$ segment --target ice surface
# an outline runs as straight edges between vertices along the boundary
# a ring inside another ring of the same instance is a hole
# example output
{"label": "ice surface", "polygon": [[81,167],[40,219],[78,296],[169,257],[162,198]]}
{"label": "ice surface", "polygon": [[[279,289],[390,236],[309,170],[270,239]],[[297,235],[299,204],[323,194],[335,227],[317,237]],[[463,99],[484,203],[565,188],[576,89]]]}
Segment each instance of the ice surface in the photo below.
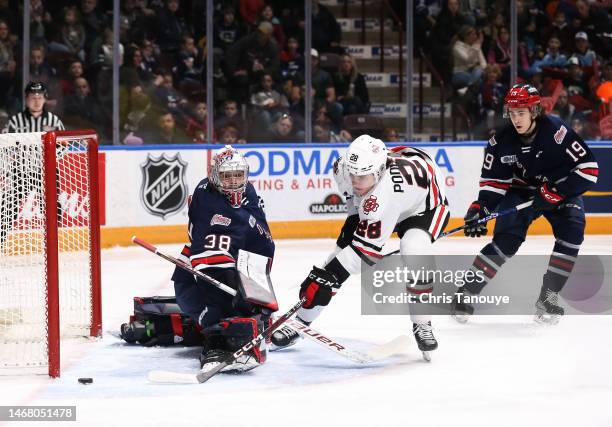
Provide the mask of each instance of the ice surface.
{"label": "ice surface", "polygon": [[[414,343],[404,353],[368,366],[354,364],[304,339],[287,351],[271,353],[265,365],[243,375],[219,375],[202,385],[165,385],[148,383],[146,373],[153,369],[189,372],[198,369],[197,348],[146,348],[127,345],[113,335],[132,312],[132,296],[170,295],[172,266],[138,247],[103,250],[103,304],[104,338],[97,341],[69,341],[62,344],[62,377],[55,380],[40,376],[0,377],[0,405],[77,405],[77,421],[67,425],[161,425],[234,426],[238,425],[287,426],[538,426],[612,426],[612,318],[604,316],[568,316],[552,327],[533,324],[530,317],[480,317],[463,326],[446,317],[436,317],[433,322],[440,345],[431,363],[424,362]],[[390,340],[401,334],[411,334],[411,323],[407,316],[360,316],[359,278],[351,278],[313,326],[362,350]],[[296,302],[298,284],[313,265],[322,262],[334,245],[333,239],[278,241],[272,277],[282,310]],[[449,238],[437,243],[440,252],[449,254],[474,254],[485,244],[485,239]],[[587,236],[581,254],[612,254],[612,236]],[[552,237],[529,237],[520,254],[548,254],[553,244]],[[165,245],[160,248],[177,255],[181,245]],[[93,377],[93,385],[81,385],[76,381],[80,377]],[[539,280],[533,284],[535,293],[540,286]]]}

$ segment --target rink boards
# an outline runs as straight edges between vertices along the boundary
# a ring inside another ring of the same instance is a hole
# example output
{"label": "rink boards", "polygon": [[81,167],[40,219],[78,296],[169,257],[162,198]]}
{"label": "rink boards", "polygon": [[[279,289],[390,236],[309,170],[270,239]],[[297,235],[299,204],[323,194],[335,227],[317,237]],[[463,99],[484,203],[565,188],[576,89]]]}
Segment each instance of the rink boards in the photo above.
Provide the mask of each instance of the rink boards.
{"label": "rink boards", "polygon": [[[201,179],[206,178],[213,151],[219,146],[199,145],[154,145],[138,147],[104,147],[100,155],[100,165],[102,170],[100,187],[103,224],[102,231],[102,243],[104,247],[129,244],[131,236],[135,234],[156,243],[182,242],[186,240],[187,199]],[[345,217],[346,208],[332,178],[333,162],[347,149],[345,144],[251,144],[238,147],[247,158],[250,168],[250,180],[265,202],[266,213],[274,238],[336,237]],[[449,227],[460,225],[468,204],[476,198],[485,141],[462,143],[426,143],[410,144],[425,149],[436,162],[445,176],[446,194],[450,204],[452,219]],[[591,142],[591,146],[598,160],[600,168],[599,180],[595,190],[586,194],[585,203],[588,214],[587,234],[612,234],[612,142]],[[530,234],[550,234],[547,222],[539,220],[530,227]]]}

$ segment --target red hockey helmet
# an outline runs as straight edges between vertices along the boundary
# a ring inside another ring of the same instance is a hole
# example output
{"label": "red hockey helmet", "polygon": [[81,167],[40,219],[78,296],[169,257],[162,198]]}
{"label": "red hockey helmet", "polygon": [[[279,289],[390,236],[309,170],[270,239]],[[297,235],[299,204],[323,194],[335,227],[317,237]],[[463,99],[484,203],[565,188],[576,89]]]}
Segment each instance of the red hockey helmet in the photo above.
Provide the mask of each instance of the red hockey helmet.
{"label": "red hockey helmet", "polygon": [[504,101],[504,117],[509,118],[508,110],[511,108],[528,108],[530,111],[533,118],[537,117],[542,111],[540,94],[536,88],[530,85],[524,84],[517,84],[510,89],[507,94]]}

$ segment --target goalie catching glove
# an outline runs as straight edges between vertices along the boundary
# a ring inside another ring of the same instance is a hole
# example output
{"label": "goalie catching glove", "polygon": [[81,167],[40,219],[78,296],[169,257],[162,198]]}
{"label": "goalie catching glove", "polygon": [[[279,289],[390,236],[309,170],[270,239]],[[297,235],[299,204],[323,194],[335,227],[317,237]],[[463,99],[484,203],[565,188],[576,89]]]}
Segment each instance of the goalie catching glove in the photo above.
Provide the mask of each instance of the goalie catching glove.
{"label": "goalie catching glove", "polygon": [[314,266],[307,278],[302,283],[300,287],[300,298],[306,297],[306,301],[303,306],[305,308],[312,308],[316,306],[324,306],[328,305],[333,295],[335,295],[335,290],[339,285],[338,280],[334,274],[324,269]]}

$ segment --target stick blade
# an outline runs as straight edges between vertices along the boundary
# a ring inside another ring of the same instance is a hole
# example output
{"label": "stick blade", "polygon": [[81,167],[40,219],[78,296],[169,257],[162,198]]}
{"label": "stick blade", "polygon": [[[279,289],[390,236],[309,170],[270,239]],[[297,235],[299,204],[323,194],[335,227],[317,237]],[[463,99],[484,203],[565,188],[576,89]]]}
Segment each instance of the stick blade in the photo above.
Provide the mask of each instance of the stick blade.
{"label": "stick blade", "polygon": [[368,356],[374,360],[378,360],[386,358],[391,356],[395,354],[403,352],[409,348],[411,340],[407,335],[401,335],[387,343],[379,346],[373,349],[368,352]]}
{"label": "stick blade", "polygon": [[198,376],[199,374],[182,373],[166,371],[158,370],[153,370],[148,373],[148,377],[149,381],[156,383],[188,384],[196,384],[200,383]]}

